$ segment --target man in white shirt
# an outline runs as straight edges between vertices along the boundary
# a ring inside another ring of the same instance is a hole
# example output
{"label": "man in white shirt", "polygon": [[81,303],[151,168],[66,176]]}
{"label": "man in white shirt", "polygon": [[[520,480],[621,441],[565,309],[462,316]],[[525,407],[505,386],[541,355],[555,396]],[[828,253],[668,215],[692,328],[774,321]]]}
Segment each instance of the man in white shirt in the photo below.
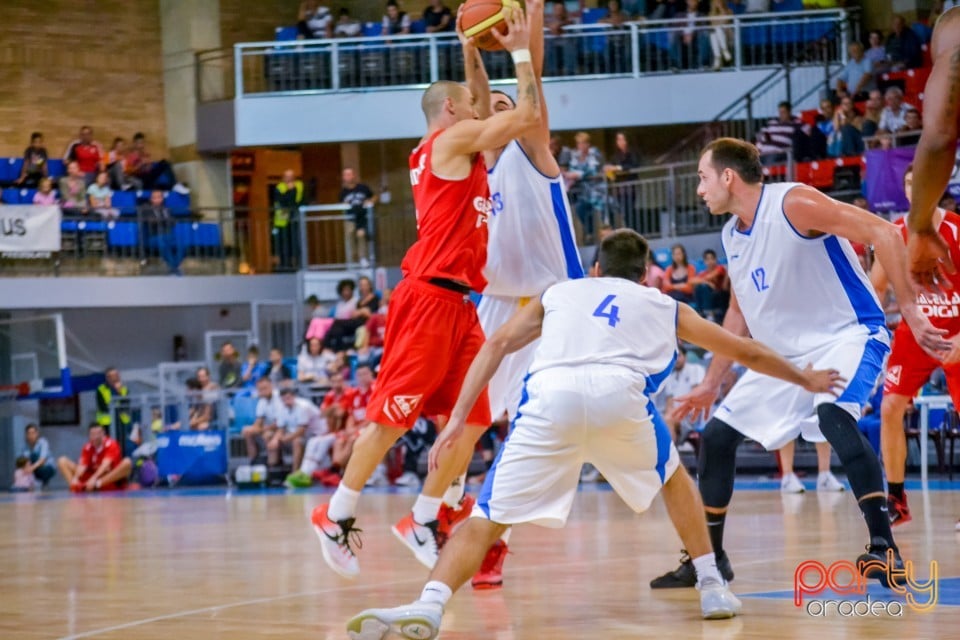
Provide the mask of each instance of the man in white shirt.
{"label": "man in white shirt", "polygon": [[326,422],[321,415],[320,409],[309,400],[298,397],[295,389],[287,387],[280,391],[281,404],[277,416],[277,428],[271,440],[267,443],[268,459],[271,465],[279,465],[283,451],[291,450],[293,455],[293,468],[299,468],[304,455],[304,448],[307,438],[327,432]]}
{"label": "man in white shirt", "polygon": [[887,89],[884,96],[887,105],[882,111],[879,125],[879,129],[887,131],[891,133],[895,133],[904,127],[907,112],[917,109],[910,104],[903,102],[903,93],[900,88],[893,86]]}
{"label": "man in white shirt", "polygon": [[269,377],[265,377],[259,379],[256,384],[257,395],[259,399],[256,407],[254,424],[245,426],[241,432],[246,444],[247,455],[253,464],[262,448],[265,448],[267,441],[271,440],[276,429],[277,416],[280,405],[280,399]]}
{"label": "man in white shirt", "polygon": [[687,362],[686,350],[682,345],[678,347],[677,359],[673,370],[664,382],[657,399],[664,403],[664,420],[670,428],[675,442],[681,442],[683,435],[695,428],[695,423],[687,419],[679,421],[673,414],[673,399],[685,395],[704,380],[706,370],[701,364]]}

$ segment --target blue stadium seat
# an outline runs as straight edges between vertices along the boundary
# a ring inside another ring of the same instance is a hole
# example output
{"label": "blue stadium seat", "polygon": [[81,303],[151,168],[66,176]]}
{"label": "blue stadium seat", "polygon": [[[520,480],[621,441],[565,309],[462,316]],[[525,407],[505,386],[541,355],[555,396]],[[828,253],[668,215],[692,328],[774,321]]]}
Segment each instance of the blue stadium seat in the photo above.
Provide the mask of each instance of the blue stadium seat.
{"label": "blue stadium seat", "polygon": [[58,178],[65,175],[66,173],[64,162],[62,159],[57,158],[48,160],[48,175],[52,178]]}
{"label": "blue stadium seat", "polygon": [[37,193],[37,189],[22,189],[20,192],[20,204],[33,204],[33,200],[36,193]]}
{"label": "blue stadium seat", "polygon": [[23,164],[23,158],[0,158],[0,185],[5,184],[11,184],[19,178]]}
{"label": "blue stadium seat", "polygon": [[277,27],[275,30],[275,41],[293,41],[297,39],[298,34],[298,30],[296,26],[288,26],[284,27]]}
{"label": "blue stadium seat", "polygon": [[11,205],[20,204],[20,190],[13,187],[9,187],[3,189],[0,193],[0,199],[3,203]]}
{"label": "blue stadium seat", "polygon": [[122,216],[132,215],[136,215],[136,208],[137,206],[135,193],[131,191],[115,191],[112,196],[111,203],[113,207],[117,208]]}
{"label": "blue stadium seat", "polygon": [[795,12],[804,11],[803,0],[782,0],[779,2],[773,4],[772,9],[773,12]]}
{"label": "blue stadium seat", "polygon": [[138,224],[134,222],[120,222],[112,221],[107,224],[107,242],[109,247],[137,247],[139,243],[139,233]]}
{"label": "blue stadium seat", "polygon": [[165,205],[170,211],[173,216],[181,216],[190,214],[190,199],[189,195],[185,195],[174,191],[171,191],[166,194],[165,201]]}
{"label": "blue stadium seat", "polygon": [[108,223],[101,221],[92,221],[82,220],[77,223],[77,230],[88,232],[106,232]]}
{"label": "blue stadium seat", "polygon": [[219,224],[215,223],[193,223],[194,237],[194,246],[210,248],[221,246],[221,237]]}
{"label": "blue stadium seat", "polygon": [[382,24],[378,22],[364,22],[363,25],[362,35],[365,37],[380,37],[382,34]]}
{"label": "blue stadium seat", "polygon": [[672,264],[672,253],[670,249],[665,247],[653,250],[653,258],[656,263],[664,269]]}
{"label": "blue stadium seat", "polygon": [[411,34],[425,34],[427,25],[425,19],[411,20],[410,29]]}
{"label": "blue stadium seat", "polygon": [[76,233],[78,230],[78,222],[74,220],[63,220],[61,223],[61,232],[66,233]]}

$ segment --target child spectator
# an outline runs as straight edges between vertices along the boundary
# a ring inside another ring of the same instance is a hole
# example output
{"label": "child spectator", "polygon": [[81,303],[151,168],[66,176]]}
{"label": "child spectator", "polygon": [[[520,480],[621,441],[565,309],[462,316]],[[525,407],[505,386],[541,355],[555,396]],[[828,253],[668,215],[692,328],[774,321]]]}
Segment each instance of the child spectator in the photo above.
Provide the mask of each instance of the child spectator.
{"label": "child spectator", "polygon": [[673,263],[667,269],[664,276],[662,288],[662,292],[676,300],[688,304],[693,302],[693,281],[696,274],[693,266],[689,264],[685,247],[681,244],[675,244],[672,248]]}
{"label": "child spectator", "polygon": [[115,217],[119,214],[118,210],[111,207],[111,201],[113,192],[109,185],[109,174],[105,171],[100,171],[97,174],[95,183],[90,185],[86,190],[90,208],[106,218],[111,218]]}
{"label": "child spectator", "polygon": [[32,203],[35,205],[57,205],[57,196],[53,189],[53,184],[52,179],[48,177],[45,177],[40,180],[39,189],[34,195]]}
{"label": "child spectator", "polygon": [[23,156],[23,163],[21,174],[16,182],[18,186],[27,188],[36,187],[40,181],[48,176],[48,156],[46,148],[43,145],[43,134],[39,132],[34,132],[31,136],[31,140],[30,145],[26,149]]}
{"label": "child spectator", "polygon": [[24,456],[19,456],[16,460],[16,468],[14,474],[14,480],[12,488],[13,491],[25,491],[27,492],[35,490],[35,479],[33,475],[28,469],[29,460]]}
{"label": "child spectator", "polygon": [[697,308],[701,314],[712,321],[721,322],[729,303],[729,279],[725,267],[718,263],[716,251],[709,249],[703,252],[703,259],[705,267],[692,281],[695,287],[694,292]]}
{"label": "child spectator", "polygon": [[240,379],[241,379],[240,386],[244,388],[253,388],[257,379],[259,379],[265,372],[265,366],[259,362],[259,350],[256,345],[252,345],[248,348],[247,357],[241,366]]}

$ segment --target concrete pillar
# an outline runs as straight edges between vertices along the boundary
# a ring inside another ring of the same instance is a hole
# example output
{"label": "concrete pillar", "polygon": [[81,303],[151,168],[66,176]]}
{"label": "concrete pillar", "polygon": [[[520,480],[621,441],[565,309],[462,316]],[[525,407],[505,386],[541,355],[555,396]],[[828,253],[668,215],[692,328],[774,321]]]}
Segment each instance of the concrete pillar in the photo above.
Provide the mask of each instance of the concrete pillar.
{"label": "concrete pillar", "polygon": [[198,207],[226,207],[231,203],[228,155],[199,155],[196,149],[196,116],[197,88],[195,58],[197,51],[221,48],[220,11],[220,0],[160,0],[165,111],[170,158],[178,177],[190,184],[193,206]]}

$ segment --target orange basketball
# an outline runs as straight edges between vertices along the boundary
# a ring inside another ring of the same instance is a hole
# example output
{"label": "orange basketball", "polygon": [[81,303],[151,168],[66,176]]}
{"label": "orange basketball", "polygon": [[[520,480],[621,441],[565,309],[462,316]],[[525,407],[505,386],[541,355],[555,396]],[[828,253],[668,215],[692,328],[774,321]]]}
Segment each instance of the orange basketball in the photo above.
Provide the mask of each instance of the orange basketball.
{"label": "orange basketball", "polygon": [[460,17],[460,27],[466,37],[473,38],[478,48],[489,51],[502,49],[501,45],[491,32],[495,29],[502,35],[507,33],[508,27],[505,19],[514,9],[519,10],[521,6],[519,0],[467,0],[464,4],[463,12]]}

